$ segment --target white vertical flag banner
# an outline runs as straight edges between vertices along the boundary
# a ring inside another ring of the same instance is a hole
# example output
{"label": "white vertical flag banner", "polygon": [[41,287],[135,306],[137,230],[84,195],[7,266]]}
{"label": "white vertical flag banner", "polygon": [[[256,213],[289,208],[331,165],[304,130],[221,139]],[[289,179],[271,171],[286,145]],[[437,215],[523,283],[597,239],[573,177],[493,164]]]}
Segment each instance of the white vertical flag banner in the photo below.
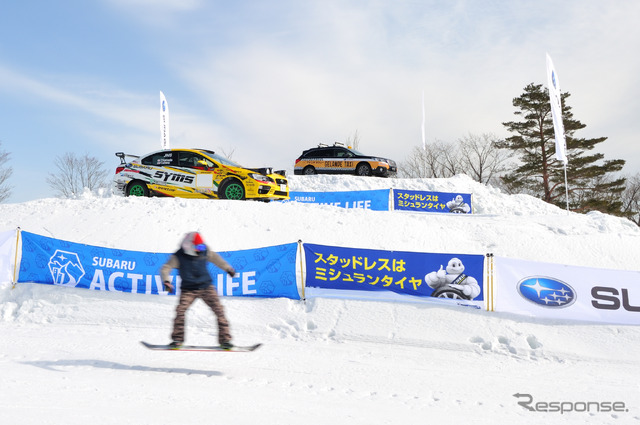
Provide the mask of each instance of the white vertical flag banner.
{"label": "white vertical flag banner", "polygon": [[165,96],[161,90],[160,93],[160,118],[161,140],[161,145],[162,149],[170,149],[169,126],[169,111],[167,102]]}
{"label": "white vertical flag banner", "polygon": [[566,155],[566,143],[562,117],[561,92],[559,80],[554,68],[553,63],[547,52],[546,56],[547,74],[551,109],[554,127],[556,151],[556,159],[563,162],[565,166],[568,162]]}
{"label": "white vertical flag banner", "polygon": [[423,89],[422,96],[422,128],[421,126],[422,137],[423,149],[426,150],[426,146],[425,127],[425,106],[424,91]]}

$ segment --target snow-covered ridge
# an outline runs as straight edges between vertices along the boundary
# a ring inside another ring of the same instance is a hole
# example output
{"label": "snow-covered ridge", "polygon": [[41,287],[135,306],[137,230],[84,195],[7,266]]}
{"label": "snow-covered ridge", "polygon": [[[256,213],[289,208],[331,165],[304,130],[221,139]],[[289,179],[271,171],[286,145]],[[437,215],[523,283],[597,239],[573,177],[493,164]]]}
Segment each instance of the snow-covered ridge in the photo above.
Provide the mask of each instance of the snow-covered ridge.
{"label": "snow-covered ridge", "polygon": [[289,176],[291,190],[316,191],[366,190],[391,188],[473,194],[475,215],[465,215],[348,210],[322,205],[196,200],[158,198],[85,197],[75,200],[49,198],[18,204],[0,204],[0,230],[10,230],[20,227],[24,230],[71,241],[124,249],[157,252],[169,252],[176,248],[179,238],[186,232],[197,229],[204,233],[213,247],[218,250],[244,249],[298,241],[351,247],[426,252],[457,252],[469,254],[493,254],[530,260],[637,271],[636,260],[640,251],[640,229],[628,220],[599,213],[581,214],[571,213],[526,195],[506,195],[493,188],[478,184],[464,175],[448,179],[391,179],[317,175],[313,176]]}

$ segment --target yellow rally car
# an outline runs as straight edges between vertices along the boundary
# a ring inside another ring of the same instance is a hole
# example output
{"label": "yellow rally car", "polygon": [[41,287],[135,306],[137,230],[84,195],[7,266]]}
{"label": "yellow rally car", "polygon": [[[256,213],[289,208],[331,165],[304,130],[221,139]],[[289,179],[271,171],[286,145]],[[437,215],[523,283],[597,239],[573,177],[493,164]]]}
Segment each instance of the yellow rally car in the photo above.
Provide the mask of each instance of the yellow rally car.
{"label": "yellow rally car", "polygon": [[[224,157],[205,149],[171,149],[154,152],[142,157],[116,152],[122,163],[117,168],[113,183],[113,192],[126,196],[159,196],[189,198],[212,198],[242,200],[247,199],[266,200],[282,200],[289,199],[288,182],[283,171],[273,172],[272,168],[249,169],[241,166]],[[134,159],[127,162],[127,157]]]}
{"label": "yellow rally car", "polygon": [[337,143],[332,146],[321,144],[316,148],[312,148],[304,151],[300,157],[296,159],[294,167],[294,174],[299,175],[326,174],[354,174],[360,176],[369,176],[374,175],[384,177],[394,177],[397,173],[397,167],[395,161],[388,159],[366,155],[352,148]]}

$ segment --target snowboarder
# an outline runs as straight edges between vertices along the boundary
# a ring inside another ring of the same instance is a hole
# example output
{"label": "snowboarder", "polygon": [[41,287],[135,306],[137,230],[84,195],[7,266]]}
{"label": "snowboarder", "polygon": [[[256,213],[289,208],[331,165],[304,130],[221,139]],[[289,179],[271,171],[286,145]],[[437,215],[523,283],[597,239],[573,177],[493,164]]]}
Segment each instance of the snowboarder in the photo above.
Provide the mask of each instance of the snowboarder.
{"label": "snowboarder", "polygon": [[161,267],[160,272],[164,287],[167,292],[174,292],[174,287],[171,283],[170,273],[174,269],[178,268],[181,279],[181,291],[173,327],[171,348],[179,349],[185,341],[185,316],[186,312],[193,302],[198,298],[202,299],[212,310],[217,317],[218,329],[218,338],[220,346],[224,349],[233,349],[229,327],[223,306],[213,285],[213,280],[206,267],[209,261],[228,273],[231,277],[235,276],[235,269],[229,264],[216,252],[209,250],[202,237],[198,232],[190,232],[184,238],[178,251],[171,255],[168,261]]}

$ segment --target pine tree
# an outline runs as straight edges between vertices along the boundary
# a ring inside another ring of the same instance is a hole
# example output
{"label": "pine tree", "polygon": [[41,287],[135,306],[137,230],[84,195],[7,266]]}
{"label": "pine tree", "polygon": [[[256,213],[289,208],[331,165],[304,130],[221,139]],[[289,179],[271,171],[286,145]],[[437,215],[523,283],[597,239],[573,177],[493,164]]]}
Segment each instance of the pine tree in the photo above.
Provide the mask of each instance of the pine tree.
{"label": "pine tree", "polygon": [[[555,158],[556,151],[553,125],[548,90],[541,85],[531,83],[525,87],[524,92],[520,97],[513,99],[513,106],[517,108],[515,115],[522,117],[525,121],[514,121],[502,123],[506,128],[516,135],[507,138],[500,144],[501,148],[513,150],[515,154],[519,155],[520,165],[510,173],[504,175],[502,179],[506,189],[511,193],[526,193],[561,207],[566,206],[564,169],[562,162]],[[562,92],[562,108],[568,159],[567,176],[569,191],[569,206],[571,210],[583,212],[594,210],[620,215],[622,203],[619,197],[625,188],[625,179],[612,176],[624,166],[625,160],[603,160],[604,155],[599,153],[588,153],[597,145],[607,140],[606,137],[587,139],[575,137],[576,132],[587,126],[574,118],[571,108],[566,102],[571,94]]]}

